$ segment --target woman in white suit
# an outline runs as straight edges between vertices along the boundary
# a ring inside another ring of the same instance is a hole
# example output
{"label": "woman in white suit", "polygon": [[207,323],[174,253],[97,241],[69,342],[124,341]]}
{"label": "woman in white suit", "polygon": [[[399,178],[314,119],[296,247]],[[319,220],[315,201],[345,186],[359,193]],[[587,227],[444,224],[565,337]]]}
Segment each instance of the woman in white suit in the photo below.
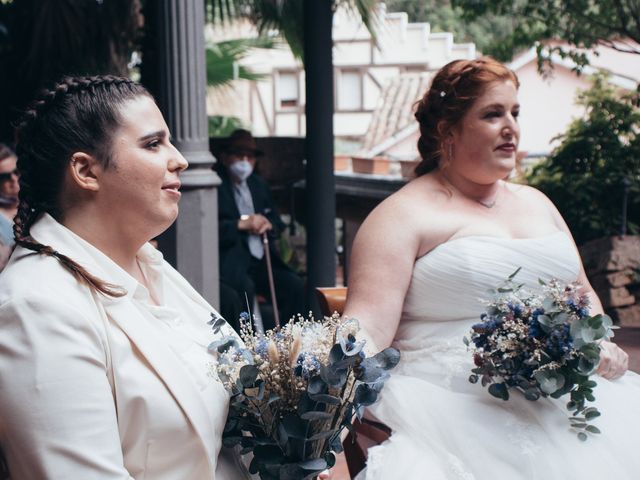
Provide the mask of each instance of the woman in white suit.
{"label": "woman in white suit", "polygon": [[180,174],[188,164],[171,143],[168,128],[152,97],[139,85],[125,78],[102,76],[66,78],[44,93],[30,106],[18,128],[18,153],[22,187],[15,229],[17,247],[0,279],[0,441],[13,479],[136,479],[169,480],[238,479],[246,475],[233,453],[221,455],[221,438],[229,398],[211,370],[217,359],[206,348],[217,336],[233,332],[226,325],[216,334],[208,323],[214,310],[147,242],[172,224],[178,213]]}

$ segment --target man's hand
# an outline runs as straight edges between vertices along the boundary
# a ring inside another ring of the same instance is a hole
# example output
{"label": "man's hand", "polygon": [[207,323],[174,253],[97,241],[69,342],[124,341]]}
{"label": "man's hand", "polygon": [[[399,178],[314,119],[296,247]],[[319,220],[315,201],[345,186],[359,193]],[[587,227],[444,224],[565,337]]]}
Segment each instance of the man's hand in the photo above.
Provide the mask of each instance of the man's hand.
{"label": "man's hand", "polygon": [[597,369],[597,373],[603,377],[610,380],[620,377],[628,370],[628,354],[618,347],[616,344],[609,341],[605,341],[600,344],[601,349],[600,356],[600,362]]}
{"label": "man's hand", "polygon": [[250,215],[242,215],[238,222],[237,226],[239,231],[245,231],[252,234],[259,235],[263,234],[263,233],[272,229],[272,225],[266,217],[260,214],[254,214]]}

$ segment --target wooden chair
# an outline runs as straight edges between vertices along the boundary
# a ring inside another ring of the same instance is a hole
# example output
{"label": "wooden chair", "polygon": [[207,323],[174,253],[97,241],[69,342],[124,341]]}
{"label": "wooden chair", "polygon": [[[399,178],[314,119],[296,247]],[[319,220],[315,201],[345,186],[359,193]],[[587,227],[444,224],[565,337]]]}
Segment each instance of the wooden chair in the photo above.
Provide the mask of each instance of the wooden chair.
{"label": "wooden chair", "polygon": [[316,293],[320,306],[323,315],[330,316],[335,312],[342,314],[345,306],[347,293],[347,287],[320,287],[316,289]]}
{"label": "wooden chair", "polygon": [[[366,463],[368,448],[383,443],[391,434],[391,430],[384,424],[365,418],[361,421],[355,420],[354,425],[356,434],[349,433],[343,443],[344,450],[351,477],[355,477],[364,467]],[[347,287],[320,287],[316,289],[316,293],[323,315],[330,316],[335,312],[342,314],[345,306],[347,294]]]}

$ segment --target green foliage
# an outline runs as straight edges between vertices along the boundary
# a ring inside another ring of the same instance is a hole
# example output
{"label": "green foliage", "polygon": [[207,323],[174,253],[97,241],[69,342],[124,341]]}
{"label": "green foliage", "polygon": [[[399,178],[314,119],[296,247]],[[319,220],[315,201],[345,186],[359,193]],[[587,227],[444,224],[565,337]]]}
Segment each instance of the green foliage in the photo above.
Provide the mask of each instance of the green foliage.
{"label": "green foliage", "polygon": [[229,86],[233,80],[239,79],[254,80],[259,80],[264,76],[251,71],[238,63],[241,60],[249,53],[251,49],[258,48],[266,49],[275,48],[278,43],[273,38],[267,37],[259,37],[255,38],[246,38],[223,41],[206,46],[206,62],[207,82],[209,86],[218,87]]}
{"label": "green foliage", "polygon": [[209,137],[221,137],[219,138],[229,137],[234,130],[241,128],[245,128],[241,120],[235,117],[229,117],[217,115],[208,117],[208,133]]}
{"label": "green foliage", "polygon": [[385,0],[388,12],[407,12],[410,22],[430,22],[432,32],[452,32],[456,42],[473,42],[480,51],[495,56],[498,60],[507,61],[511,59],[511,50],[505,47],[508,37],[513,31],[513,20],[508,16],[489,13],[471,20],[464,17],[464,12],[461,8],[453,6],[451,0],[427,0],[423,1],[409,0]]}
{"label": "green foliage", "polygon": [[[258,29],[261,35],[274,31],[278,32],[288,44],[296,58],[303,59],[304,32],[303,25],[303,8],[304,2],[300,0],[205,0],[207,20],[211,22],[220,21],[224,22],[234,18],[248,18]],[[377,21],[376,8],[380,0],[333,0],[334,8],[345,7],[360,18],[375,40]]]}
{"label": "green foliage", "polygon": [[621,96],[614,91],[603,75],[594,77],[592,89],[579,94],[578,103],[586,107],[586,116],[573,122],[566,133],[559,137],[562,142],[549,157],[533,168],[527,179],[529,183],[546,193],[558,208],[568,224],[578,244],[603,236],[620,234],[625,181],[629,184],[627,226],[627,234],[640,234],[640,110],[637,105],[637,94]]}
{"label": "green foliage", "polygon": [[[520,50],[529,48],[539,42],[551,39],[560,39],[568,42],[571,48],[537,45],[538,65],[540,71],[551,65],[549,60],[552,54],[558,54],[562,57],[570,57],[579,67],[588,64],[586,56],[579,49],[589,49],[602,45],[633,54],[640,54],[640,13],[637,2],[586,0],[452,0],[454,5],[462,11],[464,20],[473,21],[484,17],[505,16],[513,19],[513,27],[507,36],[498,43],[494,43],[485,51],[500,58],[510,58]],[[627,42],[623,44],[613,41],[617,39],[631,39],[638,43]]]}
{"label": "green foliage", "polygon": [[[321,365],[318,373],[305,379],[302,364],[291,365],[288,355],[282,364],[279,358],[265,368],[264,364],[245,364],[240,368],[238,377],[231,382],[225,373],[220,377],[227,385],[231,385],[229,411],[223,434],[223,445],[227,447],[241,446],[240,454],[254,453],[248,471],[263,480],[296,480],[317,478],[318,473],[335,465],[335,454],[342,451],[340,435],[345,428],[353,429],[354,414],[361,420],[364,408],[376,402],[385,380],[389,377],[388,371],[396,367],[401,357],[397,349],[390,347],[369,358],[362,351],[365,342],[359,342],[350,334],[346,339],[338,331],[339,342],[332,346],[326,363]],[[234,337],[227,337],[210,344],[210,350],[241,349]],[[270,371],[277,371],[281,389],[284,393],[282,397],[268,389]],[[287,399],[291,389],[285,378],[292,373],[297,382],[293,385],[297,399],[294,403]],[[259,352],[247,350],[246,359],[261,359]],[[281,345],[292,330],[278,331]],[[216,329],[216,319],[209,322]]]}

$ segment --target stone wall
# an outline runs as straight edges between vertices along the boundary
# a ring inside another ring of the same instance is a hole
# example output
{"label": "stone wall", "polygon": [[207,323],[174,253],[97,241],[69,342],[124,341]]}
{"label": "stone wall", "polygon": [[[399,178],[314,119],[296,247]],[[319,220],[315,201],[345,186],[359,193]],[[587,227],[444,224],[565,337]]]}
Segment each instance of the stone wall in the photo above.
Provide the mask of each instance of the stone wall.
{"label": "stone wall", "polygon": [[640,236],[619,236],[615,237],[607,237],[591,241],[580,247],[580,251],[587,276],[603,304],[605,310],[619,326],[632,327],[640,327]]}

